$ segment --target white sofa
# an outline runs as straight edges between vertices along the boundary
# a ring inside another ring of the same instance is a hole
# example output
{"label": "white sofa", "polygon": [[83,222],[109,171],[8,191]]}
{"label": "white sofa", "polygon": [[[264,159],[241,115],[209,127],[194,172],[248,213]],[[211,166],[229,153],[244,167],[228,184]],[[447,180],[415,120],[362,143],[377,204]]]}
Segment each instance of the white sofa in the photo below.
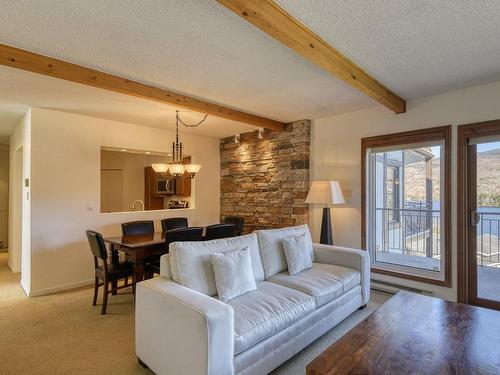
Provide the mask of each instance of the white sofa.
{"label": "white sofa", "polygon": [[[370,278],[369,255],[366,251],[317,244],[313,245],[314,258],[313,267],[290,277],[288,270],[281,243],[282,239],[308,230],[307,225],[276,230],[258,231],[249,235],[203,242],[178,242],[170,245],[170,253],[161,257],[161,276],[138,283],[136,291],[136,354],[141,361],[157,374],[212,375],[247,374],[267,374],[325,333],[359,308],[364,307],[369,301],[369,282]],[[209,253],[227,251],[246,246],[250,249],[254,274],[258,289],[235,298],[225,303],[217,300],[214,276],[209,259]]]}

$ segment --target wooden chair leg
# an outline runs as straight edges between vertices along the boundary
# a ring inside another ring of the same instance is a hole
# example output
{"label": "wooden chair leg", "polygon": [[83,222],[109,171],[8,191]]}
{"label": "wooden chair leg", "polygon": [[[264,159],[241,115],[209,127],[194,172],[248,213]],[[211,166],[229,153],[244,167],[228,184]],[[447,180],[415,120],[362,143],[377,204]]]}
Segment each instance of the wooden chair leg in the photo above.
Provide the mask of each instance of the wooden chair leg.
{"label": "wooden chair leg", "polygon": [[118,281],[112,281],[112,295],[117,295],[117,291]]}
{"label": "wooden chair leg", "polygon": [[99,280],[96,276],[95,279],[95,284],[94,291],[93,302],[93,306],[96,306],[98,296]]}
{"label": "wooden chair leg", "polygon": [[125,286],[128,286],[129,284],[128,285],[129,279],[128,275],[125,279]]}
{"label": "wooden chair leg", "polygon": [[103,301],[101,313],[102,315],[106,314],[107,303],[109,290],[108,291],[109,285],[109,283],[106,279],[104,282],[103,299]]}

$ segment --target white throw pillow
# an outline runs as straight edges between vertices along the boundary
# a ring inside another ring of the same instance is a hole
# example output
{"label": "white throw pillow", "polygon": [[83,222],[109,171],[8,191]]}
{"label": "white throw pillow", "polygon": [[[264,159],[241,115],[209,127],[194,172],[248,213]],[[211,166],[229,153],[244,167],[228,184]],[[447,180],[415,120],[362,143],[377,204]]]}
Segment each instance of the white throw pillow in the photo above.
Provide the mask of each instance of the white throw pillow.
{"label": "white throw pillow", "polygon": [[216,288],[218,293],[219,300],[225,302],[246,293],[257,289],[251,261],[250,249],[246,247],[242,249],[233,250],[222,253],[214,253],[210,254],[210,259],[214,272]]}
{"label": "white throw pillow", "polygon": [[189,288],[210,296],[215,296],[217,292],[212,264],[211,265],[209,254],[218,253],[249,247],[252,260],[252,267],[256,282],[263,281],[265,277],[256,233],[242,236],[206,241],[175,242],[170,244],[169,251],[169,258],[171,278],[178,283]]}
{"label": "white throw pillow", "polygon": [[312,247],[312,241],[310,241],[310,237],[305,234],[301,234],[283,239],[283,248],[288,268],[289,275],[293,275],[300,272],[304,270],[312,267],[312,261],[311,257]]}
{"label": "white throw pillow", "polygon": [[[307,224],[299,226],[275,229],[259,230],[255,232],[258,236],[259,248],[266,279],[270,278],[276,274],[287,270],[287,264],[283,249],[283,239],[296,235],[303,234],[310,238],[310,233]],[[311,258],[315,261],[311,245]]]}

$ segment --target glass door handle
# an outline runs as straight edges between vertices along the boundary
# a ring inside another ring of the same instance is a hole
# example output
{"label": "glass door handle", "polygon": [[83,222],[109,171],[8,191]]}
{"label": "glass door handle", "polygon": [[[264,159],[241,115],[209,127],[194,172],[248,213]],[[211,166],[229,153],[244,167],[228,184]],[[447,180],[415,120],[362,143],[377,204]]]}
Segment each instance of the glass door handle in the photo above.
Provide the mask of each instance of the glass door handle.
{"label": "glass door handle", "polygon": [[471,214],[470,217],[471,224],[472,226],[476,226],[479,224],[480,220],[480,215],[477,210],[473,209],[470,213]]}

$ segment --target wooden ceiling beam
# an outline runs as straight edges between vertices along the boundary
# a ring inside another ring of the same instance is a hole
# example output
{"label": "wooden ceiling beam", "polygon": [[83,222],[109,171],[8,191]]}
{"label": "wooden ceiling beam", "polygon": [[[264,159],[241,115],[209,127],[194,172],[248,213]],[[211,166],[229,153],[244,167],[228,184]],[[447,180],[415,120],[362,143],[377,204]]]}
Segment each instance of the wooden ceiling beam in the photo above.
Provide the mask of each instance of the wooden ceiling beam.
{"label": "wooden ceiling beam", "polygon": [[388,108],[396,113],[405,113],[407,102],[392,92],[309,29],[271,0],[216,0],[221,4],[258,28],[287,46],[303,57],[318,65],[335,76]]}
{"label": "wooden ceiling beam", "polygon": [[275,131],[281,131],[285,129],[285,123],[229,108],[197,98],[181,94],[165,89],[145,84],[125,78],[64,61],[6,45],[0,44],[0,65],[6,66],[78,83],[140,98],[168,104],[194,111],[214,116],[269,129]]}

